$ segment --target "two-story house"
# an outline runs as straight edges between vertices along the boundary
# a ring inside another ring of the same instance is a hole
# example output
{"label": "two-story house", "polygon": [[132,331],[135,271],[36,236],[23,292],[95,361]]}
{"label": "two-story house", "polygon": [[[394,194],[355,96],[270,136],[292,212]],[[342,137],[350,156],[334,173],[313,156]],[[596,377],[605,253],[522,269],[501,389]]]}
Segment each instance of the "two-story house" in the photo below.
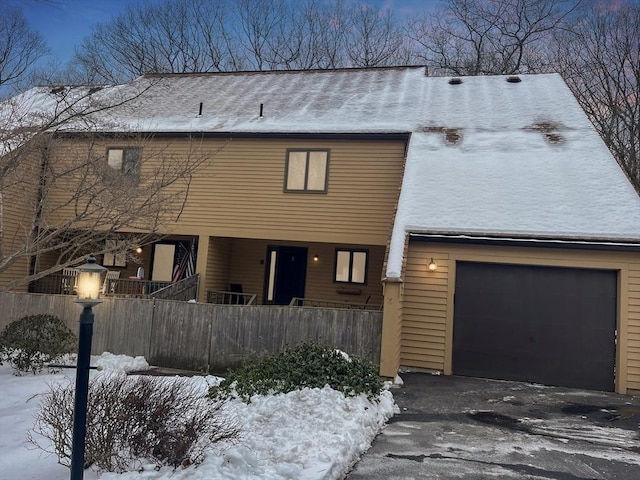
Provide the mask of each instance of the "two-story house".
{"label": "two-story house", "polygon": [[[115,174],[136,181],[164,157],[178,164],[204,158],[188,180],[188,196],[173,221],[163,223],[158,241],[140,248],[138,264],[106,254],[103,263],[129,277],[142,265],[149,280],[170,280],[190,262],[202,280],[198,300],[207,301],[207,292],[233,291],[256,295],[255,304],[289,305],[294,298],[310,300],[306,305],[384,305],[381,374],[393,377],[400,367],[618,391],[640,390],[640,200],[559,75],[537,75],[453,78],[428,76],[422,66],[324,71],[151,75],[97,94],[105,97],[142,91],[121,107],[99,116],[90,143],[82,126],[67,127],[47,151],[52,164],[62,164],[79,153],[95,155]],[[47,268],[46,254],[29,268]],[[55,199],[66,200],[62,185]]]}

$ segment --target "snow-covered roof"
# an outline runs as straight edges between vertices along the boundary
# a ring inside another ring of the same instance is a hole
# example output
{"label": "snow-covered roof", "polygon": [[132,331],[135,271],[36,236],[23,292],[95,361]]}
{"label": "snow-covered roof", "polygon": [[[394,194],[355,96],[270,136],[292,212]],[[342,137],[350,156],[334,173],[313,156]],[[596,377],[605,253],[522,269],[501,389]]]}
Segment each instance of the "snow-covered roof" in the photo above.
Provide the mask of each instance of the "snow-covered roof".
{"label": "snow-covered roof", "polygon": [[323,71],[240,73],[151,76],[140,79],[138,83],[155,82],[141,104],[136,106],[135,117],[141,130],[151,129],[155,131],[258,132],[276,133],[305,132],[323,133],[409,131],[414,117],[408,113],[416,110],[416,101],[420,99],[414,89],[426,75],[424,67],[401,68],[355,69]]}
{"label": "snow-covered roof", "polygon": [[[640,199],[559,75],[555,74],[521,75],[515,79],[503,76],[462,77],[458,83],[447,77],[428,77],[423,66],[292,72],[250,72],[145,76],[127,84],[102,89],[84,98],[94,106],[123,102],[117,109],[103,109],[81,124],[64,124],[64,129],[96,129],[105,131],[241,133],[374,133],[411,133],[403,182],[389,252],[387,277],[400,277],[406,235],[411,232],[517,236],[538,238],[590,239],[640,242]],[[46,110],[51,92],[35,89],[24,94],[32,105]]]}
{"label": "snow-covered roof", "polygon": [[556,74],[519,76],[521,81],[512,83],[502,76],[464,77],[461,84],[451,85],[448,78],[424,78],[425,88],[421,99],[423,128],[414,130],[410,140],[401,192],[392,237],[386,277],[400,277],[405,239],[407,232],[449,233],[547,238],[617,240],[638,242],[640,238],[640,199],[560,76]]}

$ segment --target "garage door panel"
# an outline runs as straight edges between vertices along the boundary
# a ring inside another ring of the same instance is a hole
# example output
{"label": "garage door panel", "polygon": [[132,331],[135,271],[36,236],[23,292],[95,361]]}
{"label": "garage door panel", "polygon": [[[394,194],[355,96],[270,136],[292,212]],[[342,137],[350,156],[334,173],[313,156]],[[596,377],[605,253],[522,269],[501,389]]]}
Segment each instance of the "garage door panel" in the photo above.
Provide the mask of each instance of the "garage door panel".
{"label": "garage door panel", "polygon": [[613,391],[614,385],[616,300],[617,290],[617,273],[612,271],[462,262],[457,263],[454,315],[453,371],[457,374]]}

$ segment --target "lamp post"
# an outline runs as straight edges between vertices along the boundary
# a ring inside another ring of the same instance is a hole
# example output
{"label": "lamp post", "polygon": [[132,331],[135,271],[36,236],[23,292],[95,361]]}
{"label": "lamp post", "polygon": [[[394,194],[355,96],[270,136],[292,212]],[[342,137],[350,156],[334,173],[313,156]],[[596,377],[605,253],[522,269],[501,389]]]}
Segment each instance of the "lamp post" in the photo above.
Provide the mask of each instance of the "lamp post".
{"label": "lamp post", "polygon": [[71,465],[71,480],[83,480],[84,469],[87,405],[90,358],[94,317],[92,307],[102,302],[100,299],[101,275],[108,269],[96,264],[96,258],[92,255],[87,258],[87,263],[76,268],[78,270],[77,293],[78,297],[75,301],[83,306],[83,310],[80,316],[79,325],[78,348],[72,440]]}

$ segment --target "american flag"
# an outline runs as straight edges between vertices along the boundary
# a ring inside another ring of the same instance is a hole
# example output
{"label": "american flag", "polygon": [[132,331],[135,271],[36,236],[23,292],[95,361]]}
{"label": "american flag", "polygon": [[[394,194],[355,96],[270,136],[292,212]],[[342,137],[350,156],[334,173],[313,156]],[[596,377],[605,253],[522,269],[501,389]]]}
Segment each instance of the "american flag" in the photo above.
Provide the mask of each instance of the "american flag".
{"label": "american flag", "polygon": [[197,237],[193,237],[191,243],[182,242],[178,244],[178,251],[176,257],[176,261],[171,281],[176,282],[189,277],[195,274],[195,269],[197,245]]}

